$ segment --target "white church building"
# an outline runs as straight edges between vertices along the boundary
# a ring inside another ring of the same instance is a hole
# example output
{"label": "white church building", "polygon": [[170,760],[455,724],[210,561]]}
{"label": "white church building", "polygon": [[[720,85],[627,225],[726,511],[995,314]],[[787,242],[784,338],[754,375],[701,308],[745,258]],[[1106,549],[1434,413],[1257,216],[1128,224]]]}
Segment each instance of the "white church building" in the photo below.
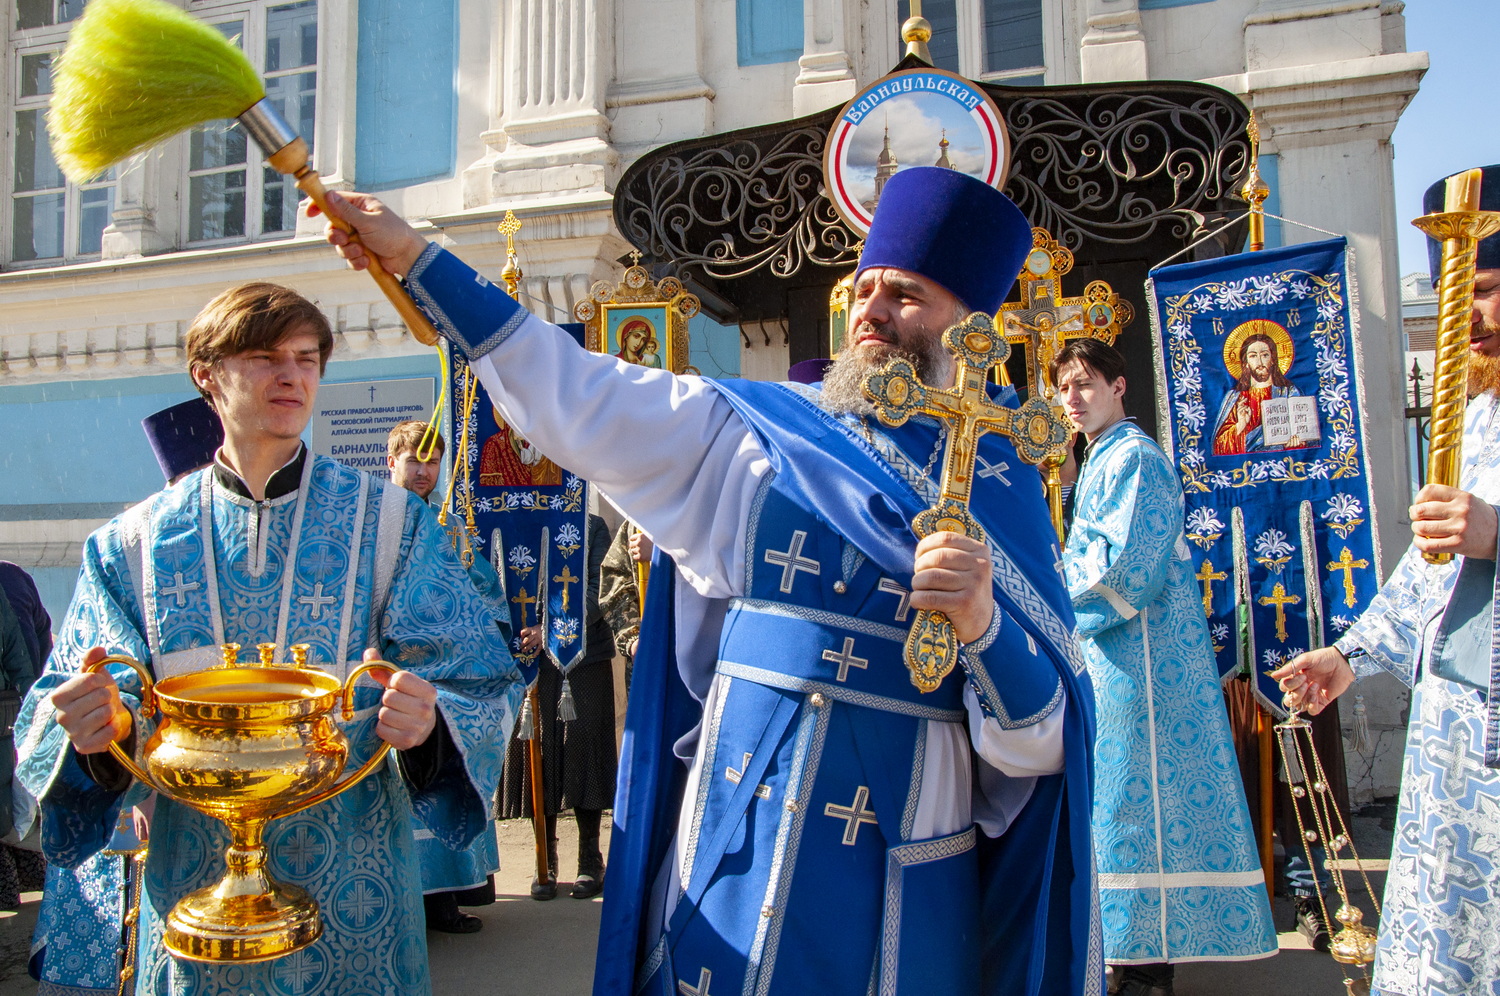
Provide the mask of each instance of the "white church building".
{"label": "white church building", "polygon": [[[612,189],[631,162],[662,144],[796,117],[841,104],[900,60],[907,0],[182,0],[189,12],[238,38],[292,124],[313,144],[314,163],[330,187],[374,191],[492,278],[505,263],[505,239],[495,230],[507,209],[519,216],[523,300],[540,315],[565,322],[594,281],[617,279],[630,246],[613,227]],[[180,343],[193,314],[224,287],[256,278],[286,283],[322,304],[339,339],[324,382],[367,388],[396,380],[432,395],[439,371],[434,352],[411,339],[369,277],[346,270],[297,209],[297,194],[238,129],[215,124],[175,138],[84,187],[64,182],[44,141],[51,68],[86,0],[0,0],[6,46],[0,100],[7,137],[0,175],[0,556],[30,569],[60,622],[88,532],[162,485],[138,420],[191,395]],[[924,0],[934,62],[973,79],[1029,85],[1164,79],[1204,81],[1240,95],[1257,114],[1271,212],[1349,237],[1356,251],[1372,471],[1388,571],[1406,542],[1401,517],[1409,496],[1403,408],[1400,298],[1394,232],[1416,209],[1393,203],[1391,133],[1428,67],[1426,53],[1407,53],[1401,0]],[[786,336],[759,327],[752,335],[699,317],[692,326],[692,364],[711,375],[779,376],[788,363]],[[1369,772],[1350,756],[1355,801],[1392,794],[1399,774],[1400,696],[1371,700],[1381,759]],[[1270,245],[1324,237],[1272,221]]]}

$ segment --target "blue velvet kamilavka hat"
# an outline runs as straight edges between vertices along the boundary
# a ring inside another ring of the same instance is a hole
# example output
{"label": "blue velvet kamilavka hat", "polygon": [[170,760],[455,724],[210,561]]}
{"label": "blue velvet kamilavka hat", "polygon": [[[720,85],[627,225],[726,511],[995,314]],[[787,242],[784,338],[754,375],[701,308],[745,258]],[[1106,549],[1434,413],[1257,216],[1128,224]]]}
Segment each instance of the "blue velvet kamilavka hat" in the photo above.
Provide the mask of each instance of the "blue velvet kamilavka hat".
{"label": "blue velvet kamilavka hat", "polygon": [[912,272],[933,280],[957,296],[969,309],[994,314],[1006,299],[1032,246],[1031,226],[1019,208],[1001,192],[968,174],[941,167],[911,167],[897,172],[885,183],[858,266],[858,273],[873,267],[888,267]]}
{"label": "blue velvet kamilavka hat", "polygon": [[142,419],[142,427],[167,481],[211,463],[224,437],[219,417],[204,399],[200,397],[159,411]]}

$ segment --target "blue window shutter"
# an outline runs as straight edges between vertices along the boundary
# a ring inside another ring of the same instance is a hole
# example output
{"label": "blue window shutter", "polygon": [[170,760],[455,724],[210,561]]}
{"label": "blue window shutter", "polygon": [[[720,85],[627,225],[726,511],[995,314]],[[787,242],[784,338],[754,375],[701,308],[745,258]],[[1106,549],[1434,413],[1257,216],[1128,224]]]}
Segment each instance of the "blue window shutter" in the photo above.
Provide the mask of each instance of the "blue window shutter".
{"label": "blue window shutter", "polygon": [[803,0],[736,0],[738,65],[745,66],[781,63],[797,60],[803,53]]}
{"label": "blue window shutter", "polygon": [[458,0],[359,0],[356,101],[355,184],[361,190],[378,191],[452,176],[456,170]]}

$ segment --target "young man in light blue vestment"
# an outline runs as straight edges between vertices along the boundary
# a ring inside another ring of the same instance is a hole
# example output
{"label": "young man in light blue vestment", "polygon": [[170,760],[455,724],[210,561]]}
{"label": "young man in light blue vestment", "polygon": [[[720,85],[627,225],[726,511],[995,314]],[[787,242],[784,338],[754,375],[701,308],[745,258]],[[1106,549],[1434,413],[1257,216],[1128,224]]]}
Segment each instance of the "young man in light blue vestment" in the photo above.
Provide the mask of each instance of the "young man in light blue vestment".
{"label": "young man in light blue vestment", "polygon": [[[419,824],[414,831],[421,872],[427,927],[448,933],[476,933],[484,926],[479,917],[461,911],[460,906],[492,905],[495,900],[493,875],[500,867],[496,834],[492,821],[466,849],[456,850],[443,844],[432,830]],[[388,437],[387,465],[391,482],[429,503],[440,477],[445,441],[439,433],[429,434],[429,423],[410,419],[394,426]],[[511,628],[498,574],[483,556],[475,556],[466,570],[477,592],[493,606],[504,642],[509,646]]]}
{"label": "young man in light blue vestment", "polygon": [[1098,740],[1093,822],[1106,960],[1116,973],[1120,996],[1171,996],[1175,962],[1262,959],[1278,950],[1266,889],[1219,686],[1208,631],[1185,542],[1182,487],[1162,450],[1124,414],[1125,362],[1116,349],[1095,339],[1068,340],[1051,364],[1063,410],[1089,443],[1074,492],[1074,516],[1062,560],[1096,697]]}
{"label": "young man in light blue vestment", "polygon": [[[595,984],[595,994],[974,994],[1100,993],[1102,974],[1089,845],[1092,709],[1038,475],[1001,436],[982,437],[973,506],[989,542],[941,532],[917,543],[908,522],[934,500],[944,431],[923,416],[890,430],[874,418],[859,386],[898,352],[933,383],[952,383],[953,365],[937,336],[968,311],[997,309],[1032,243],[1025,217],[998,191],[956,171],[925,167],[900,171],[887,183],[858,267],[849,346],[821,388],[680,376],[585,352],[368,197],[344,194],[333,202],[364,243],[328,236],[356,267],[366,264],[365,246],[399,275],[442,334],[463,351],[507,420],[553,459],[587,476],[651,537],[659,552],[632,687]],[[930,695],[913,687],[901,651],[916,607],[946,611],[963,646],[961,665]]]}
{"label": "young man in light blue vestment", "polygon": [[429,993],[413,812],[452,848],[466,847],[483,828],[522,686],[488,605],[474,593],[448,542],[419,500],[397,487],[308,452],[300,442],[333,341],[327,321],[310,302],[275,284],[249,284],[226,291],[197,317],[186,338],[190,376],[224,421],[225,441],[214,463],[118,517],[89,538],[77,590],[46,672],[25,701],[18,727],[19,779],[40,803],[41,837],[50,862],[77,869],[106,843],[120,807],[145,793],[104,750],[112,739],[139,751],[155,721],[140,712],[139,683],[125,669],[80,676],[79,667],[111,653],[129,654],[161,677],[197,670],[219,662],[221,644],[274,642],[283,660],[293,642],[310,645],[310,662],[342,677],[363,658],[387,658],[406,670],[356,690],[349,765],[361,763],[383,739],[398,750],[397,761],[330,801],[268,826],[272,875],[310,891],[320,904],[325,933],[309,947],[266,963],[208,964],[174,959],[161,944],[162,918],[180,896],[219,879],[227,835],[222,825],[164,797],[157,798],[146,870],[135,991],[142,994]]}
{"label": "young man in light blue vestment", "polygon": [[[1495,996],[1500,993],[1500,615],[1496,611],[1497,504],[1500,492],[1500,235],[1479,242],[1471,319],[1469,403],[1463,438],[1460,489],[1428,483],[1409,510],[1415,540],[1363,614],[1333,646],[1299,656],[1276,672],[1289,706],[1317,713],[1358,679],[1385,670],[1413,688],[1395,837],[1379,926],[1373,988],[1385,996]],[[1500,164],[1484,167],[1480,208],[1500,211]],[[1444,210],[1445,180],[1428,189],[1422,210],[1427,213]],[[1441,248],[1428,240],[1433,282],[1439,280]],[[1424,561],[1425,551],[1455,554],[1450,563],[1435,565]]]}

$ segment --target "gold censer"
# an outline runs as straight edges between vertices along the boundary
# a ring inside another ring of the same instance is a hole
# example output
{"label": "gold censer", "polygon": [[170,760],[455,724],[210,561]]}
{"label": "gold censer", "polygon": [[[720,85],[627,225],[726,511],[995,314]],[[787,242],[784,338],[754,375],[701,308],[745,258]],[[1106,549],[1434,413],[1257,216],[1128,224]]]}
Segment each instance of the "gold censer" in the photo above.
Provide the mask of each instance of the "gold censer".
{"label": "gold censer", "polygon": [[143,748],[144,769],[116,742],[109,751],[137,778],[165,796],[225,823],[232,840],[225,853],[226,872],[217,884],[183,896],[166,916],[164,944],[177,957],[206,962],[257,962],[281,957],[313,943],[323,931],[318,902],[302,888],[274,880],[268,872],[264,830],[272,819],[288,816],[327,801],[377,769],[390,749],[386,742],[350,776],[340,781],[350,746],[330,714],[340,700],[344,721],[352,720],[354,683],[369,670],[398,671],[385,661],[369,662],[355,669],[342,684],[331,674],[306,664],[306,646],[292,647],[295,665],[274,664],[275,644],[260,644],[258,666],[239,664],[237,644],[225,644],[220,666],[155,681],[137,660],[113,655],[84,668],[93,672],[113,662],[133,668],[142,679],[141,715],[160,712],[161,720]]}

